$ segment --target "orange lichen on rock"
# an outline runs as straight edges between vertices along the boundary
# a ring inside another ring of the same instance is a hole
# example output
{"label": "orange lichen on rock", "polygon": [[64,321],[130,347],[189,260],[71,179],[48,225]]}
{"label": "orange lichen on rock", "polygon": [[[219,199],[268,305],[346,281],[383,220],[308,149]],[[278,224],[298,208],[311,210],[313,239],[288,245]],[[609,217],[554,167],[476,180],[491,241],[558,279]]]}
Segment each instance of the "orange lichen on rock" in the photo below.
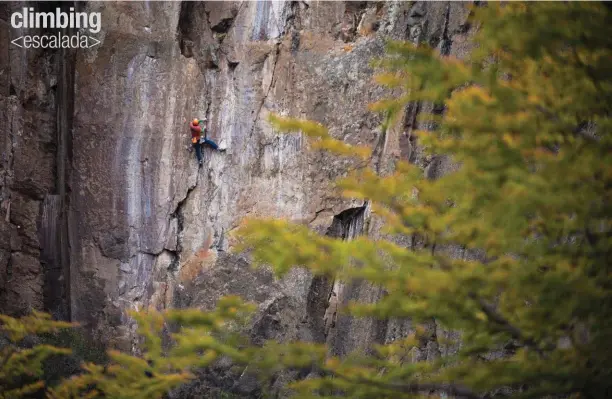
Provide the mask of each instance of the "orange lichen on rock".
{"label": "orange lichen on rock", "polygon": [[191,256],[181,265],[179,273],[179,280],[183,283],[193,281],[200,273],[206,265],[208,265],[216,259],[216,257],[210,250],[210,246],[212,243],[213,237],[212,233],[207,236],[205,241],[198,251],[197,251]]}

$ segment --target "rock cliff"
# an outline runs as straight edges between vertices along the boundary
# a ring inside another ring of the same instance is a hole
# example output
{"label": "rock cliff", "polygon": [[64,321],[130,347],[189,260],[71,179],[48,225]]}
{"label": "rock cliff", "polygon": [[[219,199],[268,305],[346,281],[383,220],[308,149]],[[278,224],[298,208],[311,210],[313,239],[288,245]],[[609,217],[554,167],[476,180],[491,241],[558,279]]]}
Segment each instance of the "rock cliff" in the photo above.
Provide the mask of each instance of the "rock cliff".
{"label": "rock cliff", "polygon": [[[469,51],[468,4],[449,2],[326,2],[297,1],[223,2],[77,2],[81,11],[102,13],[101,45],[79,50],[23,49],[9,43],[21,34],[10,26],[10,13],[26,5],[42,10],[73,4],[18,2],[0,4],[0,93],[2,156],[0,171],[0,308],[16,314],[30,307],[52,311],[59,317],[82,322],[96,339],[131,350],[134,326],[124,312],[129,309],[187,306],[212,307],[219,295],[238,294],[260,305],[251,333],[254,341],[297,338],[327,343],[336,355],[410,333],[410,322],[354,320],[338,314],[337,307],[351,299],[374,301],[384,294],[376,287],[328,281],[298,270],[279,282],[265,270],[253,271],[246,256],[231,253],[228,235],[246,215],[280,217],[305,223],[321,233],[349,240],[357,234],[378,234],[379,223],[371,217],[367,204],[338,199],[329,183],[357,164],[309,150],[307,140],[299,134],[277,134],[265,120],[269,112],[316,120],[329,127],[333,136],[353,144],[368,144],[376,149],[374,160],[383,174],[392,169],[396,159],[407,159],[421,166],[432,179],[452,166],[444,159],[424,157],[410,132],[416,127],[416,116],[430,105],[414,103],[405,110],[404,124],[382,136],[379,129],[380,117],[367,111],[367,105],[387,94],[372,81],[371,58],[382,55],[386,38],[429,43],[445,55],[465,57]],[[226,154],[206,149],[204,166],[199,170],[190,146],[187,121],[206,116],[210,139],[228,143]],[[441,331],[432,322],[431,337],[414,356],[430,359],[452,350],[436,343]]]}

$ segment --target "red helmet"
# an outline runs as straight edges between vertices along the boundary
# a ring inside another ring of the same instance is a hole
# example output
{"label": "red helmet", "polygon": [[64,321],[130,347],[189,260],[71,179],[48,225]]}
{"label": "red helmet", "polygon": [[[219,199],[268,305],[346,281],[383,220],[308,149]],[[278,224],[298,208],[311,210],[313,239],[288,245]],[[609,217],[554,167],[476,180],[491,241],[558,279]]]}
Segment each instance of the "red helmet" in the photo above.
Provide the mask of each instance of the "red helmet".
{"label": "red helmet", "polygon": [[193,119],[192,124],[193,122],[193,125],[197,126],[199,125],[199,121],[196,117],[196,119]]}

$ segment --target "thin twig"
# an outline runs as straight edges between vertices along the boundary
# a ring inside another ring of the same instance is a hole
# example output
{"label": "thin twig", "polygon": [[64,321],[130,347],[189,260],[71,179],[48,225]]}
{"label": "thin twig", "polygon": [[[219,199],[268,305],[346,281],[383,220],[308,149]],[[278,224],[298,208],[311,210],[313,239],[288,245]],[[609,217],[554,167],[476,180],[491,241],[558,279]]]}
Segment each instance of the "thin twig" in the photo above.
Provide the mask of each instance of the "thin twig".
{"label": "thin twig", "polygon": [[494,306],[477,297],[474,293],[469,293],[468,296],[477,302],[482,310],[489,319],[505,331],[509,333],[512,337],[527,347],[534,349],[538,354],[543,355],[541,350],[533,339],[529,338],[526,338],[519,328],[513,325],[495,310]]}

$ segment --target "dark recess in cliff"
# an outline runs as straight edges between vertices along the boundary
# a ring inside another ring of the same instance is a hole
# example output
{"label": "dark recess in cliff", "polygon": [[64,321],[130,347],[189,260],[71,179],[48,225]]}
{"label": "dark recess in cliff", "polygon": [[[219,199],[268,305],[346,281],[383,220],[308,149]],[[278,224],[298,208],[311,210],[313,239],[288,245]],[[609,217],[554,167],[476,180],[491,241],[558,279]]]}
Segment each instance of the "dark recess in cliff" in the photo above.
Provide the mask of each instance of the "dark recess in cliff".
{"label": "dark recess in cliff", "polygon": [[[57,67],[56,104],[56,138],[57,148],[56,157],[55,192],[47,196],[42,205],[41,217],[48,216],[54,220],[46,219],[46,224],[50,229],[41,228],[39,234],[46,239],[41,241],[41,260],[43,264],[45,273],[44,294],[45,309],[61,319],[70,320],[70,270],[69,247],[69,232],[70,180],[72,152],[72,128],[74,93],[74,76],[75,54],[72,49],[61,49],[56,56]],[[46,4],[47,8],[54,9],[58,7],[66,11],[76,5],[71,2],[50,2]],[[70,34],[69,28],[64,30],[64,34]]]}
{"label": "dark recess in cliff", "polygon": [[215,25],[216,30],[211,29],[209,18],[205,2],[182,1],[181,4],[177,29],[177,34],[180,50],[182,55],[187,58],[196,58],[201,70],[210,69],[219,69],[218,45],[213,37],[213,33],[225,32],[225,30],[230,28],[233,21],[233,17],[221,20],[218,24]]}
{"label": "dark recess in cliff", "polygon": [[211,30],[216,33],[227,33],[230,29],[238,12],[238,10],[234,9],[232,11],[232,16],[230,17],[225,18],[221,19],[218,23],[212,26],[211,25]]}
{"label": "dark recess in cliff", "polygon": [[[330,303],[330,298],[334,295],[333,290],[334,280],[333,276],[315,276],[312,281],[307,296],[307,317],[313,336],[315,342],[322,343],[326,342],[327,332],[325,316]],[[326,232],[326,236],[344,240],[349,240],[362,233],[366,206],[346,209],[333,217],[332,223]]]}
{"label": "dark recess in cliff", "polygon": [[[59,236],[60,256],[61,267],[63,274],[63,283],[59,286],[64,289],[60,294],[63,300],[63,308],[67,310],[63,316],[67,319],[71,319],[70,306],[71,301],[70,290],[71,274],[69,233],[70,227],[69,213],[71,192],[70,188],[72,157],[72,134],[74,107],[75,52],[70,49],[62,49],[59,59],[60,66],[58,82],[57,127],[58,146],[57,161],[57,189],[61,205]],[[71,4],[62,3],[62,8],[67,8]]]}
{"label": "dark recess in cliff", "polygon": [[203,3],[187,1],[182,1],[177,29],[178,31],[178,38],[181,54],[187,58],[191,58],[194,57],[194,44],[197,37],[197,31],[195,23],[196,19],[194,17],[196,12],[200,7],[202,12],[205,12]]}
{"label": "dark recess in cliff", "polygon": [[[4,274],[0,280],[0,307],[3,312],[18,314],[33,308],[49,312],[59,319],[70,319],[68,239],[68,205],[71,156],[71,140],[74,57],[70,50],[59,50],[44,48],[21,50],[8,43],[2,49],[0,99],[7,112],[2,118],[5,123],[0,127],[6,134],[1,173],[3,177],[0,198],[4,210],[1,235],[10,239],[8,244],[0,247],[0,262],[4,263],[0,272]],[[0,8],[0,15],[3,25],[3,37],[7,39],[16,37],[9,27],[10,16],[17,7],[31,7],[42,12],[53,12],[57,7],[67,11],[75,3],[67,2],[42,2],[4,3]],[[52,28],[31,29],[30,34],[56,34]]]}

